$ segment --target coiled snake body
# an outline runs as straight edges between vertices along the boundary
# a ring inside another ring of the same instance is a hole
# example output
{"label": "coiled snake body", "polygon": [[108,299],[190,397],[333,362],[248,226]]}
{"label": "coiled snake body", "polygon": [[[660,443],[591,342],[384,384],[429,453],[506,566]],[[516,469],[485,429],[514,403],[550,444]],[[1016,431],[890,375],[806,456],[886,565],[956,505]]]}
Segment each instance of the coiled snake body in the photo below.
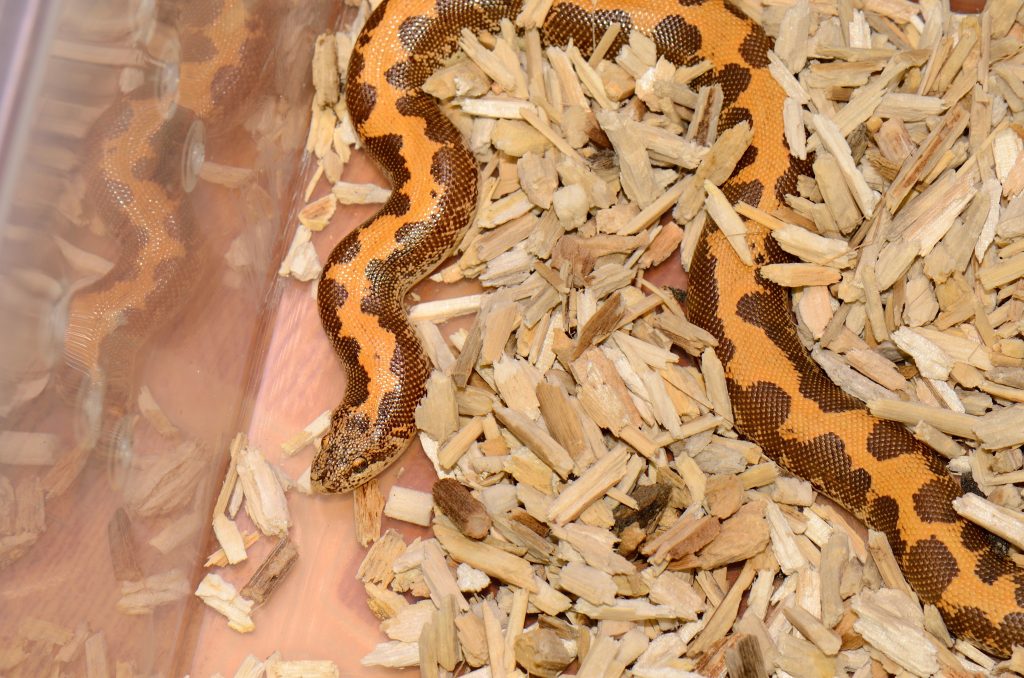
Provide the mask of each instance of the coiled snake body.
{"label": "coiled snake body", "polygon": [[[321,319],[348,374],[348,387],[312,469],[313,484],[322,491],[347,491],[372,478],[401,454],[415,433],[413,412],[423,393],[429,367],[401,305],[405,292],[452,252],[470,218],[476,199],[477,166],[458,132],[422,88],[424,81],[456,48],[461,29],[496,30],[502,18],[515,18],[518,3],[493,0],[385,0],[362,29],[350,62],[346,93],[348,109],[369,155],[382,167],[394,191],[381,211],[339,243],[328,260],[318,289]],[[1024,575],[978,527],[960,520],[950,505],[960,491],[939,457],[912,437],[901,425],[873,418],[860,403],[838,389],[811,360],[798,339],[786,292],[740,261],[719,229],[706,228],[692,263],[688,317],[718,338],[717,354],[724,365],[738,429],[791,472],[806,479],[885,535],[907,578],[924,602],[936,604],[951,631],[1003,656],[1024,640]],[[772,211],[810,168],[789,156],[781,119],[784,95],[767,71],[770,42],[758,25],[723,0],[596,0],[584,3],[555,0],[542,31],[548,44],[574,44],[587,55],[611,21],[651,36],[661,55],[682,66],[705,59],[715,66],[694,85],[720,84],[725,98],[719,130],[747,120],[753,126],[754,142],[723,189],[727,197]],[[765,229],[748,222],[748,241],[758,265],[787,260]]]}

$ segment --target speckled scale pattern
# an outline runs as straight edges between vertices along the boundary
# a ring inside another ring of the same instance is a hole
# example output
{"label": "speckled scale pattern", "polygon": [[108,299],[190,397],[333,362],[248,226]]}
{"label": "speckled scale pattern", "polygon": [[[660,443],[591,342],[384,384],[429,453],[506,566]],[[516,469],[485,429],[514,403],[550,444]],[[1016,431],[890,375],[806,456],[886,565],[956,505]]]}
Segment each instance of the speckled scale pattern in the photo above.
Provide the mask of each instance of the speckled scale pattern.
{"label": "speckled scale pattern", "polygon": [[[385,0],[366,22],[351,59],[346,92],[349,111],[368,152],[391,179],[395,192],[380,212],[340,242],[329,259],[318,290],[322,321],[349,375],[349,387],[313,464],[312,481],[319,491],[347,491],[372,478],[397,459],[415,434],[413,412],[423,393],[428,366],[402,307],[406,291],[453,251],[469,221],[476,199],[477,169],[462,139],[421,90],[424,80],[455,48],[461,28],[496,31],[501,17],[514,18],[519,6],[490,0]],[[949,507],[958,490],[940,459],[899,425],[876,419],[824,376],[800,344],[786,292],[741,263],[723,235],[712,224],[702,236],[691,266],[687,311],[691,319],[718,338],[716,350],[724,366],[738,430],[793,473],[808,480],[887,536],[906,576],[924,602],[937,605],[951,631],[999,655],[1008,655],[1013,643],[1024,643],[1024,575],[979,529],[960,520]],[[810,173],[810,162],[789,157],[781,117],[784,95],[767,71],[770,38],[735,7],[721,0],[599,0],[583,3],[555,0],[542,31],[545,42],[563,45],[570,40],[587,54],[611,20],[651,36],[663,56],[682,66],[706,59],[714,67],[693,85],[720,85],[724,103],[718,131],[745,120],[753,127],[753,143],[722,190],[731,200],[744,200],[771,213],[796,186],[797,176]],[[748,222],[748,240],[758,266],[787,259],[762,226]]]}

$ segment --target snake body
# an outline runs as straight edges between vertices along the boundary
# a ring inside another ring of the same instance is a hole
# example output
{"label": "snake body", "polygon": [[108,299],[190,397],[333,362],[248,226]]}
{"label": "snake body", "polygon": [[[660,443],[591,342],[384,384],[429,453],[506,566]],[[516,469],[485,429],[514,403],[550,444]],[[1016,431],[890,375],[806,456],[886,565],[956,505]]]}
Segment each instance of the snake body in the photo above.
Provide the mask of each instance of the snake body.
{"label": "snake body", "polygon": [[201,233],[184,184],[185,166],[203,151],[189,135],[196,122],[209,123],[222,117],[252,86],[267,53],[262,19],[247,0],[210,0],[176,7],[165,20],[177,30],[181,56],[136,90],[120,98],[97,119],[86,138],[82,170],[93,212],[121,246],[113,267],[100,278],[75,292],[69,301],[64,338],[64,368],[59,374],[58,387],[67,397],[81,399],[95,393],[102,401],[104,434],[112,434],[129,407],[139,349],[154,332],[176,312],[195,287],[200,262]]}
{"label": "snake body", "polygon": [[[346,98],[351,117],[370,157],[381,166],[394,191],[380,212],[340,242],[329,257],[318,290],[322,322],[348,374],[348,387],[312,468],[312,481],[320,491],[347,491],[375,476],[401,454],[415,434],[414,410],[424,391],[429,365],[401,306],[405,292],[452,252],[469,221],[476,199],[477,167],[459,133],[423,89],[424,80],[456,49],[461,29],[496,31],[502,18],[515,18],[519,4],[497,0],[385,0],[370,17],[358,38],[348,72]],[[980,528],[959,519],[950,503],[960,492],[941,459],[897,424],[875,418],[832,383],[809,357],[798,338],[787,293],[741,262],[717,227],[708,226],[693,258],[687,309],[690,319],[717,337],[716,352],[724,366],[738,430],[791,472],[806,479],[887,537],[907,579],[925,603],[936,604],[951,632],[1003,657],[1024,640],[1024,575]],[[770,40],[758,25],[723,0],[555,0],[541,32],[547,44],[575,44],[586,56],[611,22],[651,36],[660,54],[680,66],[707,59],[714,67],[693,85],[720,84],[724,97],[720,131],[746,120],[752,125],[754,142],[723,189],[726,196],[771,212],[811,168],[788,154],[781,117],[784,95],[767,70]],[[758,266],[788,260],[765,228],[748,221],[748,241]]]}

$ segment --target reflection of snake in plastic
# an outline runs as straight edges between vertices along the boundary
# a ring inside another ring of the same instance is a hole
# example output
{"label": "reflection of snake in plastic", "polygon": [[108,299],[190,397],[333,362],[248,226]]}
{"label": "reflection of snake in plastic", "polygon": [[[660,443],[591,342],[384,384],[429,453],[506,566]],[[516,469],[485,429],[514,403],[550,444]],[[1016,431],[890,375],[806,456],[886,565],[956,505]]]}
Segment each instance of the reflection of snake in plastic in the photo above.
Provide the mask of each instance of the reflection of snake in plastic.
{"label": "reflection of snake in plastic", "polygon": [[99,434],[97,418],[103,416],[102,431],[109,436],[127,410],[135,380],[136,355],[143,342],[179,309],[191,290],[198,269],[199,233],[187,192],[202,159],[202,126],[194,123],[216,119],[256,81],[255,71],[262,66],[265,49],[262,22],[248,0],[184,3],[178,18],[181,58],[169,87],[177,86],[177,99],[172,111],[157,98],[152,87],[142,87],[117,101],[95,122],[87,138],[83,172],[95,212],[120,243],[121,251],[110,272],[71,296],[64,342],[64,368],[59,376],[61,392],[86,406],[89,430],[85,435],[94,442]]}
{"label": "reflection of snake in plastic", "polygon": [[[461,136],[422,88],[427,77],[455,50],[462,30],[500,30],[500,19],[515,16],[517,3],[498,0],[385,0],[367,21],[350,61],[346,95],[350,113],[369,155],[383,167],[394,189],[383,209],[338,244],[327,263],[319,290],[320,317],[348,373],[348,388],[312,468],[312,483],[322,491],[344,491],[364,483],[396,460],[415,433],[413,412],[424,391],[428,365],[402,306],[404,293],[454,249],[476,203],[477,167]],[[716,351],[725,368],[737,429],[790,471],[805,478],[886,535],[907,578],[925,603],[936,604],[951,631],[1003,656],[1024,642],[1024,573],[978,527],[959,518],[950,505],[960,490],[940,458],[897,423],[876,419],[829,380],[800,344],[785,290],[761,276],[757,267],[742,262],[717,227],[707,228],[693,258],[687,306],[690,319],[712,333],[719,342]],[[698,86],[720,84],[724,100],[718,130],[749,122],[754,140],[722,190],[733,202],[741,200],[771,212],[811,167],[788,154],[781,117],[784,95],[768,71],[770,41],[760,27],[724,0],[554,0],[544,26],[544,40],[561,45],[571,41],[586,54],[611,22],[649,34],[661,55],[682,66],[705,60],[715,67],[693,81]],[[766,228],[750,222],[747,239],[757,266],[787,259]]]}

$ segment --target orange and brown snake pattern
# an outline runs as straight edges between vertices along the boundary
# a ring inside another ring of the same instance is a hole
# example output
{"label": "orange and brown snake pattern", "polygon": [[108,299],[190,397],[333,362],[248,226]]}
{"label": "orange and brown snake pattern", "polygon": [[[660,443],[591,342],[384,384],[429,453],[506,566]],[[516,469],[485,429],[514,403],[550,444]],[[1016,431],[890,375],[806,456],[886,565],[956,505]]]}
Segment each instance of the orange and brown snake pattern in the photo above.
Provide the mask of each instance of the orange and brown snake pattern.
{"label": "orange and brown snake pattern", "polygon": [[127,411],[135,378],[136,354],[148,338],[179,309],[195,285],[201,257],[201,231],[183,183],[191,153],[202,149],[188,143],[193,125],[217,120],[256,83],[256,74],[266,58],[264,20],[248,0],[211,0],[193,3],[177,3],[162,17],[164,24],[175,27],[180,46],[180,61],[153,73],[145,84],[112,104],[93,125],[86,140],[82,172],[93,212],[120,244],[120,252],[110,272],[75,293],[69,302],[64,341],[64,368],[59,375],[58,388],[69,398],[99,397],[102,402],[104,433],[110,434]]}
{"label": "orange and brown snake pattern", "polygon": [[[496,0],[385,0],[371,16],[358,38],[348,73],[346,103],[368,154],[382,167],[394,191],[381,211],[339,243],[328,260],[318,290],[322,322],[348,374],[348,389],[313,465],[312,480],[320,491],[346,491],[366,482],[396,460],[415,435],[414,410],[423,394],[429,365],[402,308],[405,293],[454,250],[471,216],[477,193],[477,165],[460,135],[422,88],[424,81],[456,48],[461,29],[496,31],[502,18],[515,18],[519,3]],[[960,491],[939,457],[912,437],[901,425],[871,417],[862,404],[840,391],[812,361],[799,341],[786,292],[740,261],[720,231],[711,225],[703,235],[692,264],[687,309],[691,319],[717,337],[717,354],[725,367],[737,429],[792,473],[808,480],[887,537],[906,577],[924,602],[938,606],[951,632],[1002,656],[1024,641],[1024,575],[985,531],[958,518],[950,504]],[[810,168],[788,154],[781,115],[784,95],[767,71],[769,40],[759,26],[723,0],[555,0],[542,31],[548,44],[574,44],[587,55],[611,21],[651,36],[660,54],[680,66],[706,59],[715,67],[693,84],[720,84],[725,95],[719,130],[747,120],[754,130],[753,143],[723,189],[727,197],[772,211]],[[748,221],[748,240],[758,266],[787,259],[765,229]]]}

